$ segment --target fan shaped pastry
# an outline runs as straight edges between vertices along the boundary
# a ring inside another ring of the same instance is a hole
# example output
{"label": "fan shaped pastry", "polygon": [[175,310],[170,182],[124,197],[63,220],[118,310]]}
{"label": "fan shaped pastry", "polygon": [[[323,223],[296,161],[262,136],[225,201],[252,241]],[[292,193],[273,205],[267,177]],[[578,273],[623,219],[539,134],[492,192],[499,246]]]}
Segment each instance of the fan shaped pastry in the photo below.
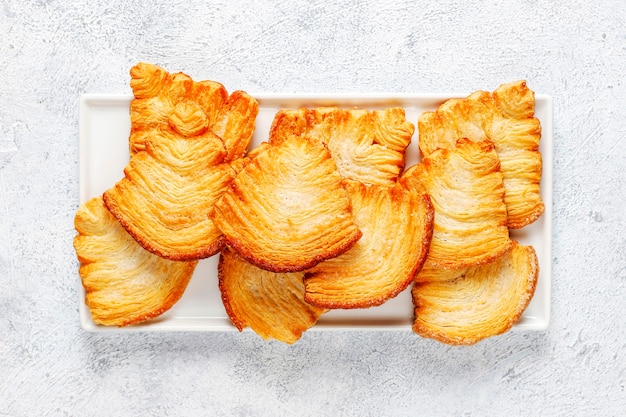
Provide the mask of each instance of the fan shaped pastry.
{"label": "fan shaped pastry", "polygon": [[80,207],[75,216],[75,227],[78,233],[74,240],[74,245],[80,264],[79,272],[86,293],[85,302],[90,310],[94,323],[109,326],[125,326],[140,323],[159,316],[172,307],[182,296],[197,264],[197,261],[179,262],[164,259],[145,250],[127,233],[105,207],[100,196],[88,201]]}
{"label": "fan shaped pastry", "polygon": [[509,228],[514,229],[520,228],[535,221],[545,211],[540,192],[540,186],[542,163],[539,145],[541,134],[541,126],[539,120],[534,117],[534,92],[528,88],[525,81],[517,81],[499,86],[494,92],[476,91],[466,98],[446,100],[435,112],[425,112],[420,115],[418,123],[420,152],[424,158],[439,148],[453,149],[458,138],[467,138],[473,141],[481,141],[488,140],[494,143],[500,161],[504,182]]}
{"label": "fan shaped pastry", "polygon": [[133,155],[124,171],[125,177],[103,194],[105,205],[128,232],[146,249],[160,256],[174,260],[191,260],[209,257],[223,249],[222,234],[207,215],[232,180],[234,175],[229,165],[224,163],[227,152],[221,139],[208,130],[207,116],[197,105],[191,102],[180,102],[168,119],[169,125],[157,130],[158,137],[145,143],[144,150]]}
{"label": "fan shaped pastry", "polygon": [[504,192],[502,176],[499,169],[499,162],[492,143],[488,141],[478,142],[460,139],[453,150],[438,149],[423,159],[420,164],[412,166],[399,181],[409,183],[417,180],[421,182],[429,194],[435,211],[434,228],[428,256],[424,265],[424,269],[456,269],[488,263],[509,249],[512,243],[509,237],[506,207],[503,200]]}
{"label": "fan shaped pastry", "polygon": [[130,70],[131,79],[130,84],[135,98],[130,103],[131,130],[129,140],[131,155],[145,149],[145,143],[155,136],[159,137],[158,130],[169,123],[169,117],[178,104],[185,102],[194,103],[205,113],[209,130],[223,140],[227,151],[226,161],[234,160],[244,155],[252,139],[259,104],[254,98],[242,91],[235,91],[229,96],[222,84],[208,80],[197,82],[182,72],[171,74],[159,66],[146,63],[139,63]]}
{"label": "fan shaped pastry", "polygon": [[319,318],[326,310],[310,305],[304,301],[304,286],[302,281],[304,272],[276,273],[261,269],[240,258],[229,249],[224,249],[221,254],[218,266],[218,280],[224,306],[229,317],[234,325],[241,331],[248,326],[264,339],[272,338],[290,344],[295,343],[307,329],[315,325]]}
{"label": "fan shaped pastry", "polygon": [[293,136],[277,144],[267,144],[247,162],[215,206],[210,216],[224,235],[226,243],[242,257],[257,266],[275,272],[294,272],[307,269],[324,260],[338,255],[349,249],[361,237],[361,232],[352,219],[350,200],[334,161],[322,143],[306,138]]}
{"label": "fan shaped pastry", "polygon": [[320,263],[307,271],[305,277],[305,299],[308,303],[322,307],[333,308],[362,308],[380,305],[407,288],[416,273],[422,266],[426,257],[432,234],[434,212],[427,193],[422,189],[416,187],[408,188],[400,183],[390,186],[371,185],[367,186],[359,182],[347,180],[346,183],[352,203],[352,210],[356,223],[364,235],[350,250],[336,257]]}
{"label": "fan shaped pastry", "polygon": [[472,345],[486,338],[506,332],[517,322],[532,299],[536,286],[538,274],[538,263],[535,251],[531,246],[523,246],[515,242],[511,249],[491,263],[458,271],[455,280],[416,283],[412,290],[412,295],[415,306],[415,317],[413,329],[419,335],[437,340],[444,343],[455,345]]}
{"label": "fan shaped pastry", "polygon": [[281,110],[275,116],[270,132],[270,143],[278,143],[294,135],[314,138],[325,144],[336,162],[340,172],[343,177],[369,184],[393,184],[404,168],[404,151],[409,144],[415,129],[413,125],[405,119],[405,114],[403,108],[391,108],[383,110],[369,111],[361,109],[343,110],[336,107],[322,107],[313,109],[302,108],[297,110]]}

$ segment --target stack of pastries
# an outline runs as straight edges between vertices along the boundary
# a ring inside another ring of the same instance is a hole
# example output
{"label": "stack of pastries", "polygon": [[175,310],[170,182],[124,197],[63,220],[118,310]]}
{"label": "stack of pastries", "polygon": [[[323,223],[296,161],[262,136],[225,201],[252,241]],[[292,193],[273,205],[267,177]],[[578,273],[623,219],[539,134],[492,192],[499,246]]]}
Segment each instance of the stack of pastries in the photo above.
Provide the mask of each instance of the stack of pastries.
{"label": "stack of pastries", "polygon": [[477,92],[464,99],[449,100],[434,111],[422,113],[417,122],[421,162],[405,168],[405,152],[416,130],[399,107],[375,110],[330,107],[282,109],[275,115],[267,140],[250,150],[259,103],[242,90],[229,94],[221,84],[211,81],[196,82],[183,73],[171,74],[156,65],[141,63],[131,69],[130,159],[123,176],[113,187],[79,207],[74,221],[78,234],[74,240],[86,302],[95,323],[106,326],[126,326],[144,322],[163,314],[181,298],[199,260],[218,255],[218,287],[228,317],[239,330],[249,327],[262,337],[294,343],[330,309],[356,309],[381,305],[412,285],[415,333],[450,344],[471,344],[506,331],[517,322],[534,294],[539,266],[533,249],[510,239],[509,230],[530,224],[544,212],[539,191],[541,174],[540,125],[534,114],[534,94],[523,81],[503,85],[493,92]]}

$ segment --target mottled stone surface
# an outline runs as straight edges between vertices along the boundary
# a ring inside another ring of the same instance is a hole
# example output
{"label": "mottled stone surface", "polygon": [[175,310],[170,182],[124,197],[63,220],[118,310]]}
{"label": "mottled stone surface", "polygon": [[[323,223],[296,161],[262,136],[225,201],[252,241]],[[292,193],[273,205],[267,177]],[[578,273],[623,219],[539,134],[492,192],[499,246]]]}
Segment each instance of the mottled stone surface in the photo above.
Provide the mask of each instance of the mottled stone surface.
{"label": "mottled stone surface", "polygon": [[[4,0],[0,6],[0,280],[0,416],[233,415],[402,415],[458,416],[507,415],[622,416],[626,407],[626,122],[626,9],[622,1],[595,2],[512,1],[488,5],[474,1],[433,2],[393,1],[380,5],[354,0],[330,2],[157,0],[39,1]],[[72,246],[74,213],[78,205],[78,101],[82,92],[129,93],[128,69],[139,60],[157,63],[171,70],[221,81],[227,88],[263,92],[464,92],[495,88],[501,83],[525,77],[533,90],[554,96],[554,203],[552,321],[548,332],[511,333],[465,348],[450,347],[405,333],[311,332],[291,348],[277,342],[264,342],[252,333],[92,334],[82,331],[78,323],[77,264]]]}

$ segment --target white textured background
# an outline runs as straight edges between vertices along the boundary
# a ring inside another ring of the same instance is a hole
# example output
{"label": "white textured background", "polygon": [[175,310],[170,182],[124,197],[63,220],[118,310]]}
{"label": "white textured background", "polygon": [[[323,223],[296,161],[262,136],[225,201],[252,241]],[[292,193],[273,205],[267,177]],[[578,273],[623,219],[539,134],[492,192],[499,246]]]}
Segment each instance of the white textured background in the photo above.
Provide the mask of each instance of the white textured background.
{"label": "white textured background", "polygon": [[[626,412],[626,102],[626,8],[622,1],[598,2],[511,1],[486,4],[474,1],[434,2],[399,0],[380,4],[357,1],[244,1],[158,0],[40,1],[2,0],[0,12],[0,416],[294,415],[623,416]],[[220,80],[227,88],[261,92],[460,92],[495,88],[501,83],[525,77],[533,90],[554,96],[554,206],[552,324],[546,333],[511,333],[465,348],[450,347],[405,333],[308,333],[294,346],[265,342],[252,333],[88,334],[78,327],[77,264],[72,246],[74,214],[78,204],[78,99],[85,92],[130,93],[128,69],[139,60],[157,63],[172,71],[183,71],[195,78]]]}

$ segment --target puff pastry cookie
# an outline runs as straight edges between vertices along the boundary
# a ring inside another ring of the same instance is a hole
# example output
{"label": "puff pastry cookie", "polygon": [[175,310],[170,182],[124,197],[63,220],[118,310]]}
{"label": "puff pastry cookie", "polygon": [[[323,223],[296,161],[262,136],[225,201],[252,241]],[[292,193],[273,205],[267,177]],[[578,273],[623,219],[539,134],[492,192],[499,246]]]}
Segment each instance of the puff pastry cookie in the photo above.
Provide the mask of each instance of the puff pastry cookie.
{"label": "puff pastry cookie", "polygon": [[261,268],[275,272],[292,272],[305,270],[322,261],[345,252],[361,237],[361,232],[354,222],[349,198],[336,165],[325,147],[317,140],[293,136],[276,144],[267,144],[248,161],[216,205],[210,216],[224,235],[228,246],[232,247],[241,257]]}
{"label": "puff pastry cookie", "polygon": [[306,291],[304,298],[308,303],[327,308],[362,308],[379,305],[403,291],[407,287],[424,263],[432,235],[434,212],[428,196],[424,189],[415,187],[409,188],[399,183],[393,186],[365,185],[359,182],[347,180],[346,183],[352,203],[352,210],[356,223],[364,235],[351,249],[339,256],[322,262],[306,272],[304,283]]}
{"label": "puff pastry cookie", "polygon": [[94,323],[109,326],[124,326],[140,323],[158,316],[172,307],[182,296],[198,262],[177,262],[164,259],[145,250],[123,229],[105,207],[100,196],[88,201],[80,207],[75,216],[75,227],[78,233],[74,240],[74,245],[80,264],[79,273],[86,292],[85,302],[90,310]]}
{"label": "puff pastry cookie", "polygon": [[219,252],[223,247],[221,233],[207,215],[232,180],[234,174],[226,160],[228,153],[222,141],[208,129],[208,118],[198,105],[191,102],[181,102],[174,109],[168,120],[169,125],[158,129],[155,133],[155,139],[146,142],[142,151],[135,153],[124,171],[125,177],[103,195],[106,206],[128,232],[146,249],[160,256],[174,260],[191,260],[209,257]]}
{"label": "puff pastry cookie", "polygon": [[542,167],[541,155],[538,149],[541,135],[540,121],[534,117],[534,92],[528,88],[525,81],[517,81],[499,86],[493,93],[478,91],[463,99],[452,99],[445,102],[434,112],[424,112],[419,118],[418,124],[419,136],[419,146],[422,156],[427,156],[439,148],[453,149],[458,138],[467,138],[473,141],[481,141],[488,140],[493,142],[500,161],[506,194],[505,198],[508,214],[508,227],[512,229],[520,228],[535,221],[545,210],[540,194],[540,183]]}
{"label": "puff pastry cookie", "polygon": [[207,116],[208,129],[223,140],[227,151],[226,161],[237,159],[244,155],[252,139],[259,104],[254,98],[242,91],[235,91],[229,96],[222,84],[208,80],[197,82],[182,72],[171,74],[159,66],[146,63],[139,63],[130,70],[131,79],[130,84],[135,97],[130,106],[131,129],[129,141],[131,155],[145,149],[145,143],[158,133],[159,128],[168,125],[170,115],[176,106],[183,102],[195,103]]}
{"label": "puff pastry cookie", "polygon": [[398,178],[404,167],[404,152],[411,140],[415,127],[405,119],[405,114],[403,108],[392,108],[375,111],[369,111],[360,109],[344,110],[334,107],[322,107],[313,109],[303,108],[296,110],[281,110],[275,115],[270,132],[270,142],[276,144],[293,135],[313,138],[319,140],[327,146],[343,177],[369,184],[391,184]]}
{"label": "puff pastry cookie", "polygon": [[425,187],[431,199],[435,212],[434,228],[428,256],[424,265],[424,269],[456,269],[483,264],[492,261],[510,248],[512,242],[509,237],[506,207],[503,200],[504,192],[503,182],[499,167],[499,162],[493,145],[490,141],[476,142],[461,138],[452,150],[440,149],[434,151],[419,164],[411,167],[403,176],[400,181],[409,184],[416,179]]}
{"label": "puff pastry cookie", "polygon": [[304,300],[303,272],[281,273],[274,273],[256,267],[246,261],[241,259],[229,249],[225,249],[220,256],[218,267],[219,287],[226,312],[234,325],[241,331],[248,326],[264,339],[276,339],[289,344],[295,343],[307,329],[315,325],[319,318],[326,310],[308,304]]}
{"label": "puff pastry cookie", "polygon": [[412,295],[415,306],[415,317],[413,329],[419,335],[437,340],[444,343],[455,345],[472,345],[486,338],[506,332],[517,322],[528,305],[535,291],[538,274],[538,263],[535,251],[531,246],[523,246],[515,242],[511,249],[491,263],[458,271],[455,278],[450,280],[418,283],[412,288]]}

